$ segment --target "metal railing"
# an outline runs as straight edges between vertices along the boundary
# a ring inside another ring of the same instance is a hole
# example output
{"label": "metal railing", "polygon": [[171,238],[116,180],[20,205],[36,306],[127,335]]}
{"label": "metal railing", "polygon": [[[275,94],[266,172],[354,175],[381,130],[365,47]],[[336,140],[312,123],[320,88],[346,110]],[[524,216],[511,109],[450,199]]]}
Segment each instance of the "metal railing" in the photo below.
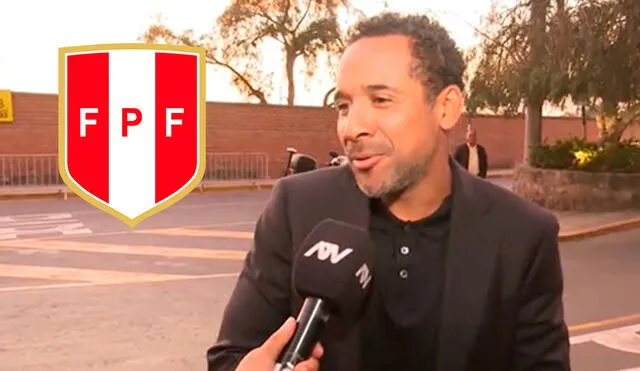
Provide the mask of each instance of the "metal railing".
{"label": "metal railing", "polygon": [[64,185],[58,173],[57,155],[41,154],[36,155],[0,155],[0,187],[53,186]]}
{"label": "metal railing", "polygon": [[206,171],[203,180],[206,181],[224,181],[259,180],[264,180],[269,178],[269,156],[265,153],[253,153],[230,152],[226,153],[207,153]]}
{"label": "metal railing", "polygon": [[[66,187],[59,174],[58,167],[58,154],[26,154],[24,155],[0,155],[0,193],[3,189],[12,188],[37,187]],[[267,180],[269,176],[269,159],[267,153],[252,153],[231,152],[227,153],[207,153],[206,160],[206,168],[203,182],[232,181],[250,181]]]}

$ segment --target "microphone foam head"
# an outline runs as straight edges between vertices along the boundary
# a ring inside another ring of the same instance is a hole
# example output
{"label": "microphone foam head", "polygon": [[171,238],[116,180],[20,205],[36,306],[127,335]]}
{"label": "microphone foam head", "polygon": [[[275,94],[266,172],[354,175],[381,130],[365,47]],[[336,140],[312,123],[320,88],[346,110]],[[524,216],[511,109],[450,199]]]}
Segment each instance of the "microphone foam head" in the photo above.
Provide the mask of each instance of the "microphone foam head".
{"label": "microphone foam head", "polygon": [[328,304],[333,315],[339,316],[350,317],[358,314],[362,307],[372,283],[375,251],[373,243],[370,238],[368,231],[349,224],[331,219],[325,219],[316,226],[305,239],[300,249],[293,268],[293,282],[298,293],[302,298],[313,297],[324,299]]}

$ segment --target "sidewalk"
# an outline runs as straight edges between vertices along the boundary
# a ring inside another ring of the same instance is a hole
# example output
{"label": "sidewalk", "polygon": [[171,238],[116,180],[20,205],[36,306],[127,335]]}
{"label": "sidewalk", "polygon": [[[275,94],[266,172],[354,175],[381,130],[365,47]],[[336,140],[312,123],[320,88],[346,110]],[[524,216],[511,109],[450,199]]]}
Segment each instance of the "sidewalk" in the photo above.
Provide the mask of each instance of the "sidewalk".
{"label": "sidewalk", "polygon": [[560,224],[560,232],[559,236],[561,241],[567,241],[594,237],[606,234],[624,231],[635,228],[640,228],[640,210],[636,211],[626,211],[598,213],[574,212],[554,212]]}
{"label": "sidewalk", "polygon": [[[560,226],[560,230],[559,237],[560,241],[568,241],[589,238],[636,228],[640,228],[640,210],[628,211],[598,213],[578,212],[553,212],[558,219]],[[493,178],[495,183],[510,188],[511,184],[512,169],[505,169],[503,170],[493,170],[488,172],[488,178]]]}

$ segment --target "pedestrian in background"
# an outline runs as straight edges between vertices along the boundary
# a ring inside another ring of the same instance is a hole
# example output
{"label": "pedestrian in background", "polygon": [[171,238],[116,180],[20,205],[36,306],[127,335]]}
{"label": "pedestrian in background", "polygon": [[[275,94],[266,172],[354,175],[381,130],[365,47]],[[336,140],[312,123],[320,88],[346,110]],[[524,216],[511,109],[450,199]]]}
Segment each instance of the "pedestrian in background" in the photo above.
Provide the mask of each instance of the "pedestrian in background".
{"label": "pedestrian in background", "polygon": [[475,129],[469,128],[466,134],[466,142],[457,147],[454,156],[455,160],[472,174],[486,179],[488,168],[488,160],[485,148],[477,143],[477,133]]}

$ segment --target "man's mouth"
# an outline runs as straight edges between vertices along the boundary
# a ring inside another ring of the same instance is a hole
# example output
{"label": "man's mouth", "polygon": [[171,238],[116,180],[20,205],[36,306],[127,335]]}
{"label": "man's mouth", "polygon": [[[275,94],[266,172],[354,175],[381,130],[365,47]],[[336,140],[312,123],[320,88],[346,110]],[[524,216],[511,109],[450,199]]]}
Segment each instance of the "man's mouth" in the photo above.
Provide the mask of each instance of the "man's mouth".
{"label": "man's mouth", "polygon": [[377,165],[383,156],[376,154],[358,154],[360,155],[353,156],[350,160],[352,165],[356,170],[363,171],[367,171],[371,169]]}

